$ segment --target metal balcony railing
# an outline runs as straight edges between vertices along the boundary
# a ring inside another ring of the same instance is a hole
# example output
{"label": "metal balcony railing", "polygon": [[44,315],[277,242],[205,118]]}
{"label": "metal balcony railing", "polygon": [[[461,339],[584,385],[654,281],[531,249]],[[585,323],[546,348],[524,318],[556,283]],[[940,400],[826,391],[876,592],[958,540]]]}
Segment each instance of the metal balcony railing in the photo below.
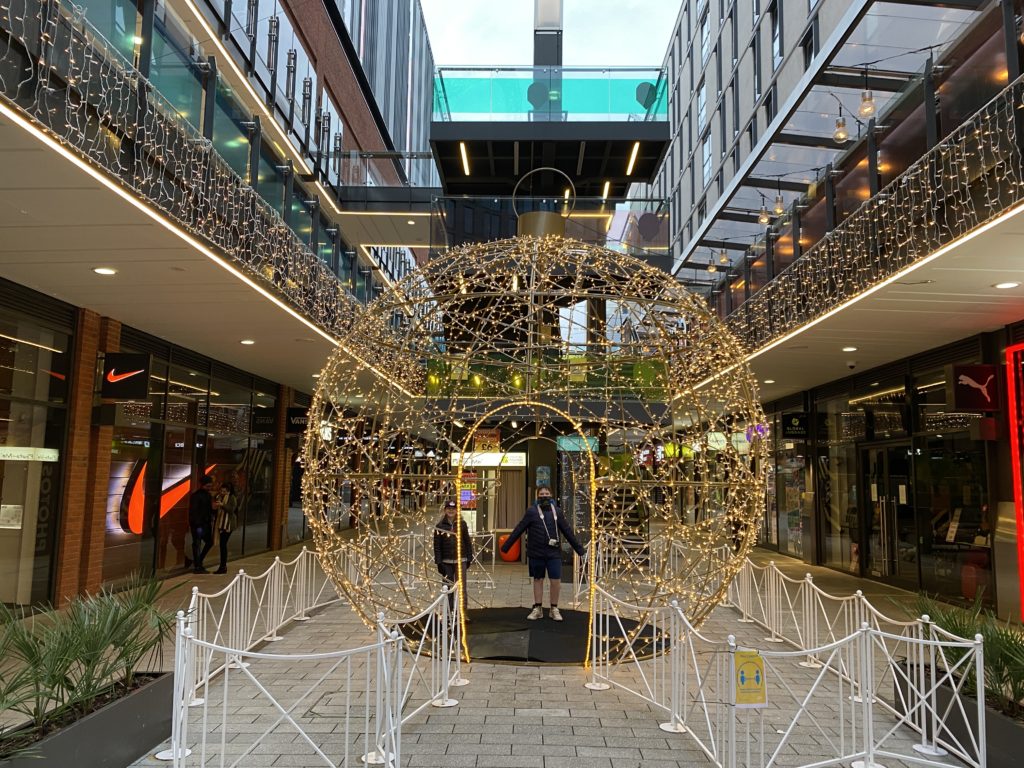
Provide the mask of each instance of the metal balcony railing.
{"label": "metal balcony railing", "polygon": [[1024,106],[1024,77],[1014,82],[840,224],[727,317],[728,326],[753,351],[822,316],[995,218],[1024,201]]}
{"label": "metal balcony railing", "polygon": [[213,149],[210,142],[179,116],[171,104],[84,19],[78,7],[53,0],[12,0],[0,6],[0,98],[15,106],[35,124],[113,180],[170,217],[180,227],[226,255],[235,266],[329,332],[338,334],[348,327],[358,307],[329,268],[295,234],[278,214]]}

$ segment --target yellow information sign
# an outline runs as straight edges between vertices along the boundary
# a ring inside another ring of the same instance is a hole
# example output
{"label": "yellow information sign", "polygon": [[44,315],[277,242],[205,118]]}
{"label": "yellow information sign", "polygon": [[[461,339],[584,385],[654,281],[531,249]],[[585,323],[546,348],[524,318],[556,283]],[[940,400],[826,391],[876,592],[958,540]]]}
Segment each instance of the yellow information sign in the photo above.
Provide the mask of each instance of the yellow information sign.
{"label": "yellow information sign", "polygon": [[764,660],[757,651],[737,651],[734,656],[735,670],[735,700],[737,708],[755,708],[767,706],[767,692]]}

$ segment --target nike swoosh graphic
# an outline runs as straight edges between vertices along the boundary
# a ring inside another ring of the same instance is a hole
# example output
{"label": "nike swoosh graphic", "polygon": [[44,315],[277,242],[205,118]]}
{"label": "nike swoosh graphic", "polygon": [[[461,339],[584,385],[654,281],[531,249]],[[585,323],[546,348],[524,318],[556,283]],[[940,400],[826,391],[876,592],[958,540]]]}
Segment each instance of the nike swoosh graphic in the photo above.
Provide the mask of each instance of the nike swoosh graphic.
{"label": "nike swoosh graphic", "polygon": [[117,374],[116,369],[112,369],[107,373],[106,380],[111,383],[115,383],[131,377],[143,372],[144,369]]}
{"label": "nike swoosh graphic", "polygon": [[[140,470],[134,478],[134,482],[125,491],[129,498],[128,503],[127,515],[128,531],[142,535],[145,509],[145,473],[148,462],[144,462]],[[187,477],[162,490],[159,515],[161,519],[168,514],[173,507],[187,495],[191,489],[190,478]],[[203,474],[210,474],[218,464],[210,464]]]}

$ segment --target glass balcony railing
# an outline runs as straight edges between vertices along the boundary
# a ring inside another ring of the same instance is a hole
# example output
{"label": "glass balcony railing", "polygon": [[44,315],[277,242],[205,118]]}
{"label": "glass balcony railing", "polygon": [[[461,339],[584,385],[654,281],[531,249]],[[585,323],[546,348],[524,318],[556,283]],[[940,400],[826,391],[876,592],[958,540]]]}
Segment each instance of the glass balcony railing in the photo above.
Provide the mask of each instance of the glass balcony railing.
{"label": "glass balcony railing", "polygon": [[109,178],[166,215],[183,230],[218,249],[238,267],[329,332],[342,333],[359,308],[345,292],[336,276],[283,219],[280,212],[259,195],[201,133],[147,80],[81,14],[79,7],[50,0],[26,0],[0,16],[0,31],[6,33],[6,43],[0,46],[0,71],[17,75],[0,78],[0,98],[15,106],[36,125]]}
{"label": "glass balcony railing", "polygon": [[582,122],[668,121],[665,71],[657,68],[624,68],[528,67],[507,68],[442,67],[435,70],[433,121],[438,122],[458,121],[525,122],[535,121]]}
{"label": "glass balcony railing", "polygon": [[1024,113],[1021,109],[1024,80],[1016,80],[875,195],[728,315],[727,323],[751,350],[757,350],[835,309],[852,298],[875,287],[1024,202]]}

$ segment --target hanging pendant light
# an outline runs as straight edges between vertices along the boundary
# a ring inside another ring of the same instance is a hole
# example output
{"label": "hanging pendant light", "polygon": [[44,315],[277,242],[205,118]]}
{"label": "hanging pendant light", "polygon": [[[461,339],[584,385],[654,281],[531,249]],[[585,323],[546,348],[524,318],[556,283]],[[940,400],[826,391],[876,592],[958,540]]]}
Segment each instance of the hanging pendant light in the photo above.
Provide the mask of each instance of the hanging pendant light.
{"label": "hanging pendant light", "polygon": [[876,105],[873,96],[872,91],[868,89],[864,89],[862,92],[860,106],[858,112],[862,118],[869,118],[875,114],[876,110]]}
{"label": "hanging pendant light", "polygon": [[730,259],[726,249],[720,249],[719,259],[719,263],[725,265],[730,264]]}
{"label": "hanging pendant light", "polygon": [[712,260],[707,267],[706,270],[709,273],[716,273],[718,270],[718,268]]}
{"label": "hanging pendant light", "polygon": [[842,108],[840,105],[839,114],[836,120],[833,136],[834,141],[839,144],[844,144],[849,138],[849,133],[847,129],[845,119],[842,115]]}
{"label": "hanging pendant light", "polygon": [[766,207],[763,202],[758,217],[758,223],[762,225],[767,225],[770,221],[770,216]]}
{"label": "hanging pendant light", "polygon": [[775,198],[773,211],[777,215],[782,215],[785,211],[785,204],[781,193],[778,193]]}

